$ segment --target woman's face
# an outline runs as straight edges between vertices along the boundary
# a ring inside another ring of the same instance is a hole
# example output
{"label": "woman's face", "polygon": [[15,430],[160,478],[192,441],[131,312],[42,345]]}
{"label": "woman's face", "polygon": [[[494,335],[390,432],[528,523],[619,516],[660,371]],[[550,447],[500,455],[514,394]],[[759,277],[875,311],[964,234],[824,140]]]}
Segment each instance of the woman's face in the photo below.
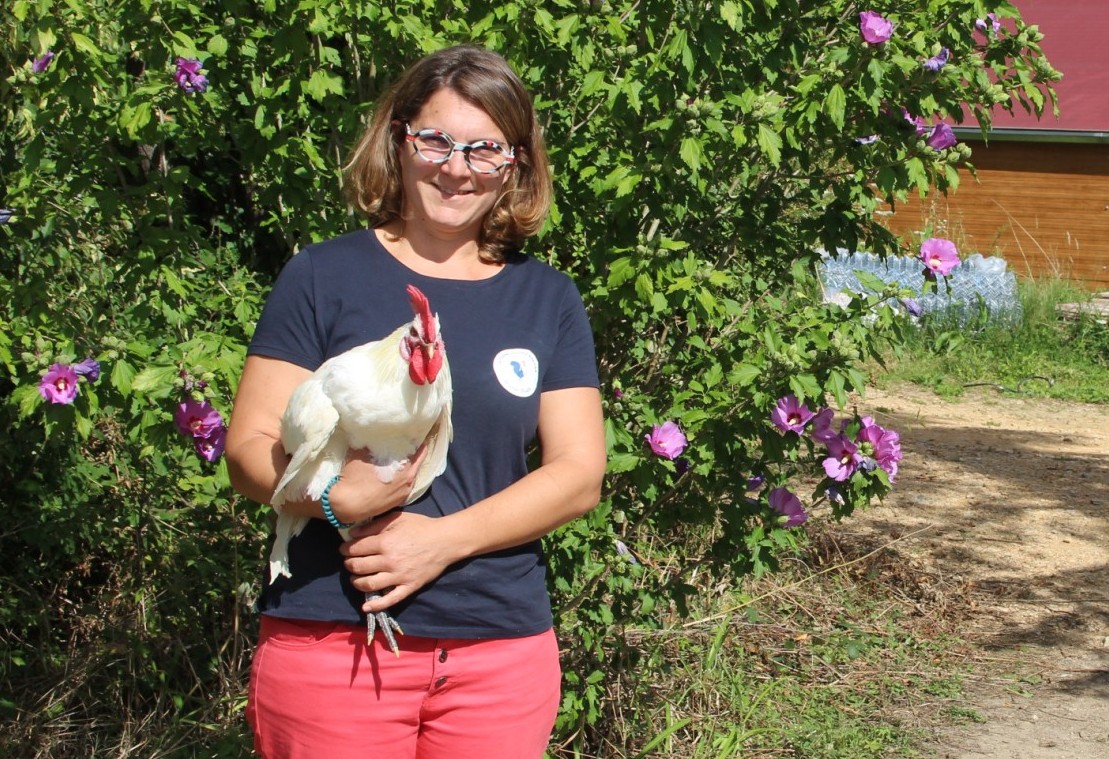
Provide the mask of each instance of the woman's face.
{"label": "woman's face", "polygon": [[[418,155],[411,142],[403,141],[399,145],[404,204],[403,216],[407,222],[418,224],[435,236],[443,238],[477,240],[484,219],[495,203],[512,167],[508,164],[494,174],[479,174],[467,165],[461,150],[455,150],[444,164],[433,164]],[[471,144],[480,140],[490,140],[508,146],[506,137],[485,111],[448,89],[442,89],[433,94],[409,124],[412,132],[427,129],[439,129],[458,143]]]}

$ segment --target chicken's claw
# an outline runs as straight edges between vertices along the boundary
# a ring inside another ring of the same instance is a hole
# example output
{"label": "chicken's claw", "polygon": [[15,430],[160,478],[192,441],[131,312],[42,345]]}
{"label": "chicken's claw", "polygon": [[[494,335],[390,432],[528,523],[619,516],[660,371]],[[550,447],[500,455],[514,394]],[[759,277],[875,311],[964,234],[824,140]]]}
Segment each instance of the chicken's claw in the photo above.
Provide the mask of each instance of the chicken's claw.
{"label": "chicken's claw", "polygon": [[[374,613],[367,613],[367,641],[372,643],[376,630],[380,626],[390,649],[399,658],[399,646],[393,633],[404,635],[403,631],[398,622],[384,611]],[[366,600],[373,600],[382,597],[377,592],[366,594]]]}

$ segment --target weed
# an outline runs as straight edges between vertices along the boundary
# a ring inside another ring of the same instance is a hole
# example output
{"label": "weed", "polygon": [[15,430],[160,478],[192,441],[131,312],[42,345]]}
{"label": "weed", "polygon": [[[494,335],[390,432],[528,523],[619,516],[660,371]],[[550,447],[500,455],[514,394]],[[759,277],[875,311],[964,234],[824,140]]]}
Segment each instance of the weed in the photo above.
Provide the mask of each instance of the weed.
{"label": "weed", "polygon": [[958,705],[951,705],[945,710],[948,717],[953,724],[965,725],[966,724],[983,724],[988,720],[980,712],[972,708]]}
{"label": "weed", "polygon": [[909,560],[886,547],[851,542],[814,527],[804,554],[780,573],[744,580],[738,588],[704,594],[692,621],[675,619],[665,631],[628,631],[628,642],[643,658],[662,666],[642,667],[614,679],[610,696],[621,708],[593,743],[608,747],[599,755],[705,759],[795,756],[810,759],[862,759],[912,755],[916,735],[905,716],[917,704],[949,701],[960,697],[962,665],[953,658],[946,613],[938,608],[963,596],[963,587],[931,587]]}
{"label": "weed", "polygon": [[1023,280],[1018,287],[1024,319],[1016,326],[991,325],[988,319],[969,325],[938,316],[923,320],[909,335],[903,350],[886,360],[884,368],[873,371],[880,385],[905,381],[930,387],[940,396],[953,398],[972,386],[990,386],[1003,393],[1038,396],[1085,402],[1109,402],[1109,327],[1090,314],[1067,320],[1060,314],[1060,304],[1087,302],[1090,296],[1062,279]]}

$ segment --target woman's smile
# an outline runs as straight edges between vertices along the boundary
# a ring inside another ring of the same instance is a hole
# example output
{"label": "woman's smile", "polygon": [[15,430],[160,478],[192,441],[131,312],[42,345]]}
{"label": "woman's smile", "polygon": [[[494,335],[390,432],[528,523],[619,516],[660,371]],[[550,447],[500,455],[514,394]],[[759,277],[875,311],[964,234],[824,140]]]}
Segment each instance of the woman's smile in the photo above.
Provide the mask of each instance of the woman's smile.
{"label": "woman's smile", "polygon": [[[471,169],[462,150],[452,151],[443,163],[434,163],[419,155],[410,142],[400,143],[402,177],[405,201],[404,215],[407,222],[417,222],[433,235],[441,237],[478,239],[485,217],[499,199],[503,186],[513,167],[507,166],[494,173],[481,173]],[[411,131],[426,129],[440,130],[466,145],[487,139],[504,145],[507,141],[503,133],[485,111],[449,89],[442,89],[432,95],[411,122]]]}

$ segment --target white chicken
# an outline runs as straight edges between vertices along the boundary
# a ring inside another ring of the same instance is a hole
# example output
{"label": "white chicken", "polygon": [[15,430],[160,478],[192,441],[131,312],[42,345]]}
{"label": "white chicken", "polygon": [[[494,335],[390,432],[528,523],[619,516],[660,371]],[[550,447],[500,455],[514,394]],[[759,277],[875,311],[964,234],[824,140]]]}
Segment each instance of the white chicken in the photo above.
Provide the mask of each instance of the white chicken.
{"label": "white chicken", "polygon": [[[324,362],[314,373],[293,391],[281,420],[281,442],[291,459],[272,496],[271,504],[278,513],[275,540],[269,560],[271,582],[279,575],[290,576],[288,542],[302,531],[309,518],[282,512],[283,503],[308,498],[318,501],[329,482],[340,473],[349,450],[368,449],[382,482],[389,482],[422,444],[428,451],[417,473],[408,503],[420,497],[445,469],[448,445],[451,439],[452,384],[437,314],[432,314],[427,297],[411,284],[407,290],[415,317],[383,339],[360,345]],[[402,632],[396,622],[384,612],[366,617],[370,640],[379,623],[395,655],[398,650],[393,631]]]}

